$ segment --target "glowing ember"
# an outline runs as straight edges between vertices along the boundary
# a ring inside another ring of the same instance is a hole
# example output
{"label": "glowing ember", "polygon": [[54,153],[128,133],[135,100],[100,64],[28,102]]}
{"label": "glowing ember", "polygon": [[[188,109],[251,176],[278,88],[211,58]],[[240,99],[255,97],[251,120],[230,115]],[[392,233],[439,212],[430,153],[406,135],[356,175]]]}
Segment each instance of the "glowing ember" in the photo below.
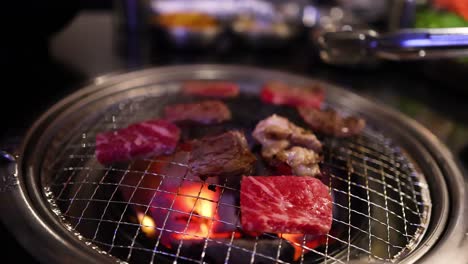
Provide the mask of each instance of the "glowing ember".
{"label": "glowing ember", "polygon": [[179,192],[182,195],[177,197],[175,202],[174,207],[183,212],[190,213],[184,217],[179,217],[177,220],[190,221],[187,226],[185,234],[180,234],[174,233],[173,237],[178,240],[182,239],[186,240],[193,239],[201,239],[210,236],[210,230],[213,226],[217,218],[215,214],[216,208],[216,203],[219,195],[212,191],[208,190],[206,184],[197,183],[193,183],[186,187],[182,187]]}
{"label": "glowing ember", "polygon": [[280,237],[290,242],[291,244],[294,248],[294,260],[297,261],[301,256],[303,252],[306,253],[311,249],[313,249],[325,243],[326,241],[326,236],[320,236],[316,237],[312,236],[310,239],[309,236],[302,234],[279,234]]}
{"label": "glowing ember", "polygon": [[[180,151],[170,156],[159,157],[154,161],[139,160],[134,163],[130,171],[125,175],[119,188],[124,200],[130,202],[135,213],[135,217],[132,221],[140,224],[142,232],[147,238],[157,240],[167,248],[172,248],[183,240],[192,241],[196,243],[207,238],[214,239],[222,239],[239,238],[244,235],[236,230],[235,224],[229,225],[225,223],[235,223],[237,219],[236,200],[232,193],[225,192],[219,187],[217,177],[211,177],[203,183],[198,176],[187,172],[187,168],[178,164],[187,164],[188,152]],[[224,205],[217,207],[221,198]],[[135,190],[134,186],[139,186]],[[147,209],[148,213],[144,214]],[[185,175],[182,179],[181,175]]]}
{"label": "glowing ember", "polygon": [[140,223],[142,232],[147,236],[150,237],[155,237],[156,233],[156,226],[154,220],[148,215],[144,215],[144,214],[140,212],[137,214],[138,222]]}
{"label": "glowing ember", "polygon": [[294,248],[294,259],[295,261],[298,260],[301,255],[303,250],[302,246],[302,242],[304,238],[304,235],[300,234],[279,234],[279,236],[286,240],[288,240]]}

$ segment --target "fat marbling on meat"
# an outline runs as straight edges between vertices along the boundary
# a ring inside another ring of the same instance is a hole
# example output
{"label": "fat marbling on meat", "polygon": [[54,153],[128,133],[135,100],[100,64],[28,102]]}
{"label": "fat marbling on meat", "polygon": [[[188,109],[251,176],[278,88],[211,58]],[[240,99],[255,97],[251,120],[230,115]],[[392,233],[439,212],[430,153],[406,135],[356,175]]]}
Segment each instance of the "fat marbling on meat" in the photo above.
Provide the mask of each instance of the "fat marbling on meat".
{"label": "fat marbling on meat", "polygon": [[164,110],[164,115],[167,120],[174,122],[178,122],[189,121],[202,124],[215,124],[223,122],[231,119],[231,113],[228,107],[222,102],[218,100],[207,100],[205,101],[197,102],[193,103],[177,104],[166,106]]}
{"label": "fat marbling on meat", "polygon": [[262,145],[262,155],[271,165],[276,166],[279,162],[283,162],[291,167],[293,173],[297,175],[305,175],[314,176],[320,173],[318,163],[320,160],[318,153],[321,151],[322,145],[321,143],[312,132],[297,126],[285,118],[277,115],[272,115],[258,123],[253,133],[253,137]]}
{"label": "fat marbling on meat", "polygon": [[245,231],[258,232],[301,234],[306,234],[323,235],[328,233],[331,228],[332,220],[332,200],[327,186],[323,184],[320,180],[312,177],[288,176],[244,176],[241,182],[240,198],[241,220],[242,227]]}
{"label": "fat marbling on meat", "polygon": [[192,172],[202,178],[214,176],[225,176],[245,174],[251,173],[256,159],[254,155],[249,150],[247,142],[243,133],[239,131],[229,131],[219,135],[206,137],[194,140],[190,143],[191,151],[189,161],[189,166]]}
{"label": "fat marbling on meat", "polygon": [[116,162],[126,162],[136,158],[141,158],[173,153],[176,147],[180,137],[180,129],[175,125],[165,120],[152,120],[133,124],[125,128],[114,131],[103,132],[96,135],[96,145],[95,154],[98,161],[102,164],[110,164]]}
{"label": "fat marbling on meat", "polygon": [[343,117],[333,109],[321,110],[299,107],[298,111],[306,123],[310,126],[312,130],[323,133],[328,135],[332,135],[338,137],[347,137],[356,135],[360,133],[364,128],[366,124],[364,119],[352,116]]}

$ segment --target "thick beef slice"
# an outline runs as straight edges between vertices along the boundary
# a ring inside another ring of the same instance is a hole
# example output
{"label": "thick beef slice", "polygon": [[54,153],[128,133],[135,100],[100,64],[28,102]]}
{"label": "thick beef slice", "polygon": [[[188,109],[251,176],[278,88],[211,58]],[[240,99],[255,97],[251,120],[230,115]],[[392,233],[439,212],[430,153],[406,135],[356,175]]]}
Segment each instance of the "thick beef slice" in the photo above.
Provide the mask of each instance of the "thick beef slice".
{"label": "thick beef slice", "polygon": [[327,234],[331,228],[332,222],[332,200],[328,188],[318,179],[311,177],[285,176],[244,176],[241,182],[240,199],[242,229],[247,231],[256,232],[281,233],[295,233],[319,235]]}
{"label": "thick beef slice", "polygon": [[247,142],[243,133],[239,131],[229,131],[220,135],[207,137],[190,142],[191,146],[191,152],[189,161],[189,165],[193,173],[196,174],[202,178],[213,176],[227,176],[232,175],[247,174],[252,171],[256,158],[250,151],[248,147]]}

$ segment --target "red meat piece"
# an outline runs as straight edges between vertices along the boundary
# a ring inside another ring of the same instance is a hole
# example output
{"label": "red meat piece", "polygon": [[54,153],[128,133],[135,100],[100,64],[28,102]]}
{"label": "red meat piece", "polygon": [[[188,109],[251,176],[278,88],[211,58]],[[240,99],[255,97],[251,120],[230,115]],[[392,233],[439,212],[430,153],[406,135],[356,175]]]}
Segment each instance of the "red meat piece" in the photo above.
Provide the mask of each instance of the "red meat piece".
{"label": "red meat piece", "polygon": [[320,108],[325,96],[324,90],[319,86],[315,86],[308,88],[295,87],[279,82],[270,82],[266,83],[262,89],[260,96],[264,102],[279,105],[286,105],[294,107],[303,107],[314,108],[319,109]]}
{"label": "red meat piece", "polygon": [[246,176],[242,178],[241,186],[240,199],[242,228],[247,231],[254,232],[287,233],[295,233],[321,235],[327,234],[331,228],[332,222],[332,200],[328,188],[318,179],[311,177],[287,176]]}
{"label": "red meat piece", "polygon": [[298,110],[299,113],[305,122],[309,125],[312,130],[316,132],[320,132],[329,135],[333,135],[337,137],[348,137],[352,136],[357,135],[363,130],[366,125],[366,123],[364,119],[358,117],[350,116],[345,117],[340,115],[334,109],[321,110],[299,107]]}
{"label": "red meat piece", "polygon": [[183,104],[178,104],[166,106],[164,111],[165,113],[165,118],[173,122],[178,122],[189,121],[202,124],[213,124],[220,123],[227,120],[231,119],[231,113],[229,109],[223,102],[216,100],[208,100],[200,102]]}
{"label": "red meat piece", "polygon": [[99,162],[103,164],[110,164],[116,162],[124,162],[129,161],[135,158],[140,158],[172,153],[176,147],[180,137],[180,129],[170,122],[163,120],[153,120],[134,124],[120,130],[100,133],[96,135],[96,147],[95,154]]}
{"label": "red meat piece", "polygon": [[229,131],[222,134],[214,136],[210,136],[191,141],[191,152],[189,162],[188,162],[192,172],[199,176],[200,178],[205,179],[212,176],[220,176],[243,175],[251,173],[256,161],[255,155],[251,153],[246,139],[244,133],[237,131]]}
{"label": "red meat piece", "polygon": [[182,88],[182,92],[187,95],[192,95],[210,97],[222,98],[226,98],[235,97],[239,95],[239,87],[236,83],[221,81],[188,81],[183,84]]}

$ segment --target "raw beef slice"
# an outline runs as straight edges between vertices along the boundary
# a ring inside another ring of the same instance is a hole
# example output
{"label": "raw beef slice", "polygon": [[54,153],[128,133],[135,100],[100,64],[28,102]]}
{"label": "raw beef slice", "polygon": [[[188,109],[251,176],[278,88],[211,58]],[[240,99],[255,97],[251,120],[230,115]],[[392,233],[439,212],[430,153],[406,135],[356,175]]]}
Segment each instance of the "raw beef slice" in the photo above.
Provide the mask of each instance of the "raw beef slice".
{"label": "raw beef slice", "polygon": [[295,233],[321,235],[328,233],[331,227],[332,221],[332,200],[328,188],[318,179],[311,177],[289,176],[246,176],[242,178],[240,195],[241,217],[242,228],[247,231],[256,232],[281,233]]}
{"label": "raw beef slice", "polygon": [[325,93],[323,88],[317,84],[317,85],[302,87],[291,86],[281,82],[273,81],[265,84],[264,85],[260,94],[260,96],[263,102],[278,105],[285,105],[295,107],[299,107],[314,108],[319,109],[325,97]]}
{"label": "raw beef slice", "polygon": [[170,122],[163,120],[153,120],[149,121],[133,124],[125,128],[114,131],[100,133],[96,135],[96,149],[95,153],[99,162],[103,164],[110,164],[116,162],[124,162],[129,161],[135,158],[140,158],[172,153],[176,147],[180,137],[180,129]]}
{"label": "raw beef slice", "polygon": [[195,123],[206,124],[215,124],[223,122],[231,119],[231,113],[227,105],[220,101],[216,100],[208,100],[204,101],[192,103],[170,105],[165,107],[164,112],[165,119],[173,122],[177,122],[190,121]]}
{"label": "raw beef slice", "polygon": [[239,94],[239,86],[235,83],[224,81],[188,81],[183,83],[182,90],[183,94],[187,95],[191,95],[207,97],[222,98],[228,98],[237,97]]}

